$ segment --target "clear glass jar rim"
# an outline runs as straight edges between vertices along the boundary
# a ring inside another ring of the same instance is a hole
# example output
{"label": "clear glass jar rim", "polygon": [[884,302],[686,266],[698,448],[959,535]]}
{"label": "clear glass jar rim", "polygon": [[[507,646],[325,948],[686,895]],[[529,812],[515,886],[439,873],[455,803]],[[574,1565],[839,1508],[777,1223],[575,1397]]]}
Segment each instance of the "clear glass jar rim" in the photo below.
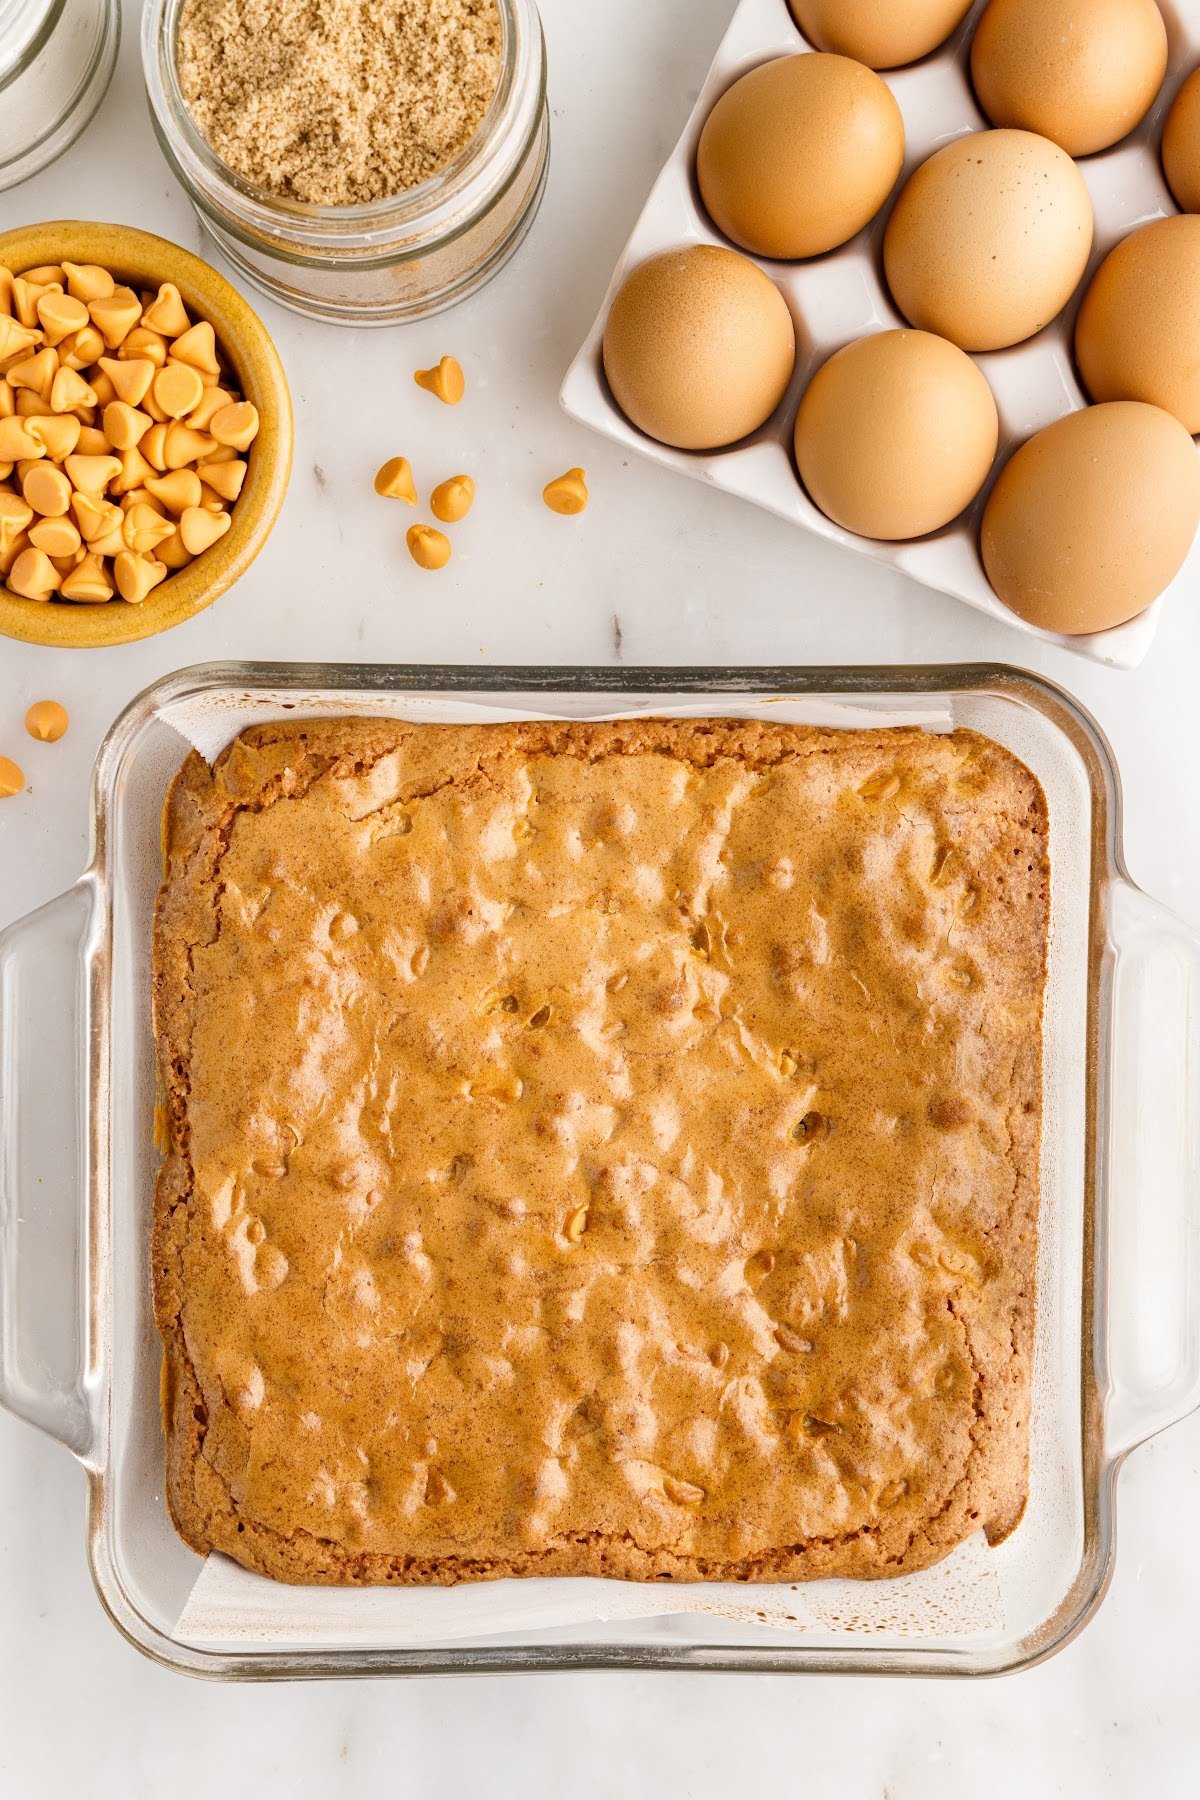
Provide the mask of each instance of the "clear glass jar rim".
{"label": "clear glass jar rim", "polygon": [[67,0],[27,0],[24,5],[19,4],[5,16],[6,9],[0,6],[0,95],[9,83],[24,73],[43,50],[66,10]]}
{"label": "clear glass jar rim", "polygon": [[197,129],[179,84],[173,50],[182,0],[148,0],[143,14],[142,53],[150,104],[184,181],[266,239],[282,238],[305,248],[351,252],[380,245],[397,236],[434,240],[460,230],[464,215],[486,210],[495,192],[504,186],[540,113],[545,61],[542,36],[535,0],[496,0],[503,31],[501,69],[497,89],[481,123],[461,152],[428,180],[393,197],[353,205],[327,206],[281,198],[253,185],[222,161]]}

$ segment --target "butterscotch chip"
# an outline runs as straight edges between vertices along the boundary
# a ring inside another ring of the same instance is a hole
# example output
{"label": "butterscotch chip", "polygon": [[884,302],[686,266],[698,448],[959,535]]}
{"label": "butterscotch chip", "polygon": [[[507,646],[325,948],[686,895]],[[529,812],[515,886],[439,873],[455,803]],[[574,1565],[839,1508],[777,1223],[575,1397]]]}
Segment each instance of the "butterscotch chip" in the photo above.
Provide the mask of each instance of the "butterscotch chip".
{"label": "butterscotch chip", "polygon": [[232,522],[230,515],[224,512],[213,512],[202,506],[188,507],[181,516],[178,529],[184,547],[191,556],[196,556],[213,544],[229,530]]}
{"label": "butterscotch chip", "polygon": [[58,371],[59,363],[57,355],[52,349],[41,349],[32,356],[9,367],[5,379],[13,390],[26,390],[36,393],[48,405],[55,375]]}
{"label": "butterscotch chip", "polygon": [[69,726],[69,716],[66,709],[59,703],[51,700],[43,700],[33,703],[28,709],[25,716],[25,727],[30,736],[47,743],[56,742],[64,736]]}
{"label": "butterscotch chip", "polygon": [[58,414],[81,408],[88,409],[95,407],[97,400],[95,392],[76,369],[60,365],[51,386],[49,399],[52,413]]}
{"label": "butterscotch chip", "polygon": [[434,368],[414,371],[414,380],[416,384],[432,394],[444,403],[450,405],[458,404],[463,399],[465,392],[465,377],[461,366],[456,359],[450,356],[443,356]]}
{"label": "butterscotch chip", "polygon": [[434,527],[422,524],[411,526],[406,535],[407,546],[414,561],[421,567],[428,570],[438,570],[446,566],[451,559],[452,549],[449,539]]}
{"label": "butterscotch chip", "polygon": [[157,296],[142,314],[142,325],[166,338],[176,338],[187,332],[191,323],[177,287],[169,282],[160,286]]}
{"label": "butterscotch chip", "polygon": [[23,790],[25,783],[25,776],[19,765],[7,757],[0,756],[0,798],[14,797]]}
{"label": "butterscotch chip", "polygon": [[225,503],[231,503],[238,498],[245,481],[248,464],[237,458],[224,462],[205,461],[198,464],[195,472],[201,482]]}
{"label": "butterscotch chip", "polygon": [[9,588],[21,597],[41,601],[47,600],[58,586],[59,575],[54,565],[43,551],[33,548],[23,550],[8,570],[6,578]]}
{"label": "butterscotch chip", "polygon": [[209,431],[218,444],[242,451],[248,450],[259,430],[259,416],[256,408],[249,402],[241,401],[229,405],[214,413],[208,424]]}
{"label": "butterscotch chip", "polygon": [[102,496],[111,484],[120,477],[122,469],[121,459],[114,456],[93,456],[71,455],[65,459],[65,471],[74,489],[81,494],[94,498]]}
{"label": "butterscotch chip", "polygon": [[114,559],[114,577],[117,590],[123,600],[131,604],[139,604],[145,600],[154,587],[168,575],[166,565],[151,557],[126,549],[118,553]]}
{"label": "butterscotch chip", "polygon": [[124,286],[116,286],[110,295],[100,297],[88,304],[88,310],[91,321],[100,334],[106,347],[111,350],[117,349],[137,325],[141,317],[141,304],[136,294]]}
{"label": "butterscotch chip", "polygon": [[[152,475],[147,476],[145,486],[148,493],[172,514],[181,515],[189,508],[199,506],[202,498],[202,480],[200,471],[195,469],[178,469],[160,477]],[[233,464],[227,466],[244,471],[244,465]]]}
{"label": "butterscotch chip", "polygon": [[37,306],[38,322],[45,335],[46,345],[56,346],[65,338],[87,326],[90,322],[87,307],[79,300],[61,292],[46,292],[39,300]]}
{"label": "butterscotch chip", "polygon": [[93,301],[111,298],[115,290],[115,281],[110,273],[98,265],[79,265],[65,261],[62,266],[69,294],[86,305]]}
{"label": "butterscotch chip", "polygon": [[232,403],[234,395],[215,384],[203,389],[199,403],[188,413],[186,421],[194,430],[207,431],[214,415]]}
{"label": "butterscotch chip", "polygon": [[112,385],[115,397],[132,407],[138,407],[150,390],[158,367],[150,358],[132,358],[125,360],[101,356],[98,360],[98,367],[108,378]]}
{"label": "butterscotch chip", "polygon": [[133,328],[122,341],[118,349],[118,358],[125,360],[150,360],[160,369],[166,364],[168,350],[168,339],[162,334],[142,324]]}
{"label": "butterscotch chip", "polygon": [[199,372],[186,364],[170,362],[156,373],[152,386],[153,398],[167,419],[180,419],[193,412],[203,399],[204,389]]}
{"label": "butterscotch chip", "polygon": [[585,1205],[574,1209],[568,1217],[564,1226],[564,1234],[572,1242],[580,1242],[587,1228],[589,1213],[589,1207]]}
{"label": "butterscotch chip", "polygon": [[29,528],[30,541],[35,547],[44,551],[56,564],[62,559],[74,557],[81,547],[81,533],[68,517],[62,516],[44,516]]}
{"label": "butterscotch chip", "polygon": [[469,475],[458,475],[439,484],[430,494],[430,507],[435,517],[444,522],[459,522],[469,513],[475,497],[475,483]]}
{"label": "butterscotch chip", "polygon": [[382,497],[400,498],[409,504],[416,505],[417,493],[411,465],[407,457],[397,456],[386,461],[377,472],[374,483],[374,491]]}
{"label": "butterscotch chip", "polygon": [[220,375],[220,363],[217,353],[214,329],[210,322],[204,320],[194,324],[174,339],[170,349],[170,358],[193,367],[203,374]]}
{"label": "butterscotch chip", "polygon": [[78,371],[86,368],[98,361],[104,349],[104,341],[100,334],[92,325],[84,327],[64,340],[58,347],[60,367]]}
{"label": "butterscotch chip", "polygon": [[82,427],[78,418],[71,414],[53,415],[48,416],[36,415],[28,417],[27,432],[41,447],[46,457],[60,463],[76,450]]}
{"label": "butterscotch chip", "polygon": [[586,509],[589,497],[584,469],[575,468],[549,482],[543,490],[543,500],[549,509],[565,516],[577,515]]}
{"label": "butterscotch chip", "polygon": [[153,422],[147,413],[120,400],[116,400],[108,404],[103,411],[103,430],[113,448],[118,451],[124,452],[137,446]]}
{"label": "butterscotch chip", "polygon": [[[166,1131],[151,1266],[167,1365],[167,1489],[172,1516],[190,1545],[292,1583],[407,1584],[532,1575],[745,1582],[906,1575],[980,1532],[995,1543],[1016,1526],[1026,1498],[1034,1328],[1048,866],[1046,806],[1035,777],[1006,750],[973,733],[881,728],[830,730],[740,719],[430,725],[373,718],[267,722],[244,733],[210,766],[193,753],[167,802],[165,882],[155,917],[154,1006]],[[883,771],[900,779],[903,806],[863,800],[862,787]],[[929,879],[936,846],[954,843],[956,865],[939,885]],[[981,895],[967,922],[954,909],[966,885]]]}

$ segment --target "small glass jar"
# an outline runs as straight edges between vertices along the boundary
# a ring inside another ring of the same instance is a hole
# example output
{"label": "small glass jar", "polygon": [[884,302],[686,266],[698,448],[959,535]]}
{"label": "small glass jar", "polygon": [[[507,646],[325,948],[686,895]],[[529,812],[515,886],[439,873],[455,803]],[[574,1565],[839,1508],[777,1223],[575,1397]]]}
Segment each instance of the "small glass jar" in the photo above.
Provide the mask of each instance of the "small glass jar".
{"label": "small glass jar", "polygon": [[459,154],[428,180],[393,198],[354,205],[324,206],[279,198],[251,184],[220,160],[197,129],[180,88],[174,47],[183,0],[147,0],[143,16],[142,53],[152,117],[163,152],[188,194],[204,227],[241,275],[275,299],[310,316],[352,325],[386,324],[421,317],[454,304],[479,288],[503,267],[530,227],[545,188],[549,149],[545,46],[535,0],[497,0],[502,26],[501,68],[496,93],[479,127]]}
{"label": "small glass jar", "polygon": [[120,0],[0,0],[0,191],[40,171],[72,144],[94,115],[111,81],[120,39]]}

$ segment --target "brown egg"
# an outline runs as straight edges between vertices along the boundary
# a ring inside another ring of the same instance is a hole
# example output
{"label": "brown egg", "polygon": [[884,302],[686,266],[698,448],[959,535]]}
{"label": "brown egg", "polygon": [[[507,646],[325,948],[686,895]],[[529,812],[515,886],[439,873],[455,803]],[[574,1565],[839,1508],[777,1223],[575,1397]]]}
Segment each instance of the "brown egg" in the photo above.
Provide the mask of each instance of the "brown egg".
{"label": "brown egg", "polygon": [[971,50],[971,73],[980,106],[995,125],[1021,127],[1048,137],[1073,156],[1088,155],[1118,142],[1140,122],[1152,104],[1166,72],[1168,48],[1165,25],[1154,0],[989,0],[976,29]]}
{"label": "brown egg", "polygon": [[1142,400],[1173,413],[1192,434],[1200,433],[1200,216],[1177,215],[1147,224],[1116,245],[1096,271],[1085,294],[1076,322],[1075,353],[1082,381],[1093,400]]}
{"label": "brown egg", "polygon": [[816,372],[802,399],[795,426],[795,450],[802,483],[818,508],[842,527],[864,536],[890,540],[914,538],[943,527],[969,505],[985,481],[995,455],[998,435],[997,411],[989,385],[972,359],[945,339],[924,332],[900,329],[869,336],[840,349]]}
{"label": "brown egg", "polygon": [[881,77],[843,56],[803,54],[776,59],[749,72],[723,94],[706,120],[697,151],[697,178],[703,202],[716,226],[741,247],[769,258],[798,259],[821,254],[851,239],[879,210],[901,172],[905,131],[899,107]]}
{"label": "brown egg", "polygon": [[655,439],[683,449],[714,449],[733,443],[758,428],[778,406],[790,379],[795,359],[795,332],[786,301],[768,277],[744,256],[726,248],[702,245],[668,251],[643,263],[627,277],[612,304],[603,339],[604,370],[617,405],[635,425]]}
{"label": "brown egg", "polygon": [[1092,209],[1086,186],[1072,159],[1044,137],[1017,130],[990,130],[957,138],[918,167],[903,188],[887,224],[884,245],[885,272],[895,303],[909,323],[949,338],[965,350],[984,351],[1002,348],[1032,336],[1060,312],[1084,272],[1092,241]]}
{"label": "brown egg", "polygon": [[1072,635],[1115,627],[1140,613],[1167,587],[1184,562],[1200,518],[1200,458],[1190,437],[1175,418],[1155,406],[1121,401],[1084,408],[1044,428],[1015,452],[994,485],[982,517],[981,551],[987,576],[997,595],[1021,617],[1044,629]]}
{"label": "brown egg", "polygon": [[1162,140],[1162,159],[1165,176],[1176,201],[1185,212],[1200,213],[1200,69],[1196,69],[1185,81],[1172,104],[1165,123]]}
{"label": "brown egg", "polygon": [[875,70],[902,66],[929,54],[947,39],[970,10],[971,0],[884,0],[789,0],[792,14],[808,41],[820,49],[856,58]]}

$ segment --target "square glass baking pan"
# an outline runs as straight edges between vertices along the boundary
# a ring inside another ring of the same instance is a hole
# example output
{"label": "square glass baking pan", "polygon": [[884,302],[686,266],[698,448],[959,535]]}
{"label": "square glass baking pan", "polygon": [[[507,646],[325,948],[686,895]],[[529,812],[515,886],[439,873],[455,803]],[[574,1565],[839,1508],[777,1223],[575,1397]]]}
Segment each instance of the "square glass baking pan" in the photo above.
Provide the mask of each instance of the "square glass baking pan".
{"label": "square glass baking pan", "polygon": [[[0,935],[0,1401],[68,1446],[88,1472],[88,1552],[99,1596],[117,1626],[144,1652],[178,1670],[230,1679],[590,1668],[977,1675],[1026,1667],[1068,1642],[1100,1603],[1113,1567],[1115,1476],[1128,1451],[1200,1403],[1200,938],[1132,885],[1121,861],[1119,778],[1103,735],[1075,701],[1043,680],[1004,666],[810,669],[492,669],[225,664],[182,670],[133,701],[108,733],[93,773],[93,862],[74,888]],[[175,1535],[165,1508],[159,1400],[160,1348],[151,1312],[147,1245],[155,1174],[155,1071],[149,1007],[152,911],[160,877],[159,825],[166,788],[192,745],[211,757],[249,722],[339,714],[455,721],[536,716],[605,717],[635,713],[766,717],[849,728],[889,723],[976,729],[1011,748],[1040,778],[1050,807],[1051,921],[1044,1060],[1042,1187],[1029,1503],[1019,1528],[994,1550],[973,1539],[932,1570],[890,1581],[703,1586],[536,1579],[398,1591],[290,1588],[190,1552]]]}

